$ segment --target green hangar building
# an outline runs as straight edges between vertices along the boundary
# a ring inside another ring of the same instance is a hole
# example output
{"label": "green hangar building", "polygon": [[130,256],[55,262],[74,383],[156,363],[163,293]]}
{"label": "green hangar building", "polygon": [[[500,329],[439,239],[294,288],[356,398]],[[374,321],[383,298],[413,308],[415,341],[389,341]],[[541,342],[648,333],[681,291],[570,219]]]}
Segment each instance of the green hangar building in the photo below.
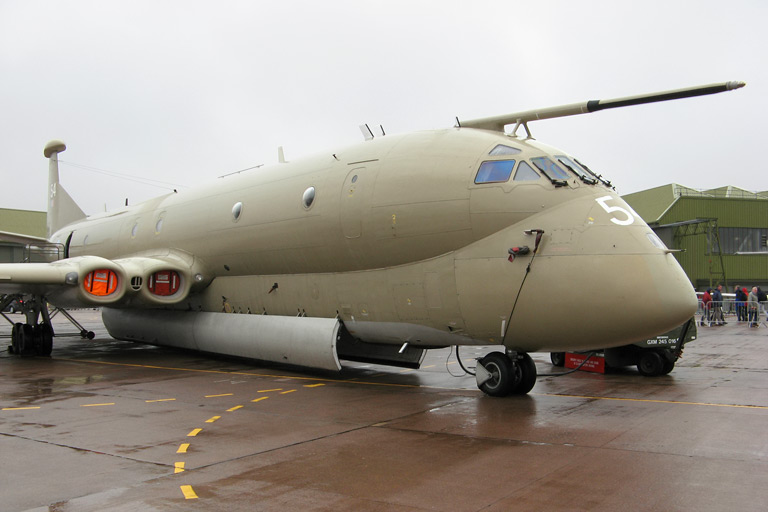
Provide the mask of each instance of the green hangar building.
{"label": "green hangar building", "polygon": [[[36,237],[46,237],[46,212],[0,208],[0,231]],[[0,240],[0,263],[17,263],[29,259],[29,255],[25,244],[21,243]]]}
{"label": "green hangar building", "polygon": [[768,191],[752,192],[730,186],[709,190],[700,191],[677,184],[670,184],[623,196],[624,200],[643,218],[670,249],[682,251],[673,253],[698,291],[722,283],[729,293],[736,284],[742,287],[760,286],[768,289]]}

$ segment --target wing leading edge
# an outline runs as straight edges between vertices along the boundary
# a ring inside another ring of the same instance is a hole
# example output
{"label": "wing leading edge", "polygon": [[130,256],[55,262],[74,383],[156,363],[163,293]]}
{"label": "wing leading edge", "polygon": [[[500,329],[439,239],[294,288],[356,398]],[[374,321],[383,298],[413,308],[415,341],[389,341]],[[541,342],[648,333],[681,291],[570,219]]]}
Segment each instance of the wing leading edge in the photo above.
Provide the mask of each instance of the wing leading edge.
{"label": "wing leading edge", "polygon": [[161,258],[143,256],[111,260],[95,256],[80,256],[47,263],[22,263],[0,264],[0,293],[44,296],[50,302],[61,307],[145,305],[150,306],[170,305],[182,301],[193,287],[206,285],[205,279],[194,263],[190,264],[188,259],[172,253]]}

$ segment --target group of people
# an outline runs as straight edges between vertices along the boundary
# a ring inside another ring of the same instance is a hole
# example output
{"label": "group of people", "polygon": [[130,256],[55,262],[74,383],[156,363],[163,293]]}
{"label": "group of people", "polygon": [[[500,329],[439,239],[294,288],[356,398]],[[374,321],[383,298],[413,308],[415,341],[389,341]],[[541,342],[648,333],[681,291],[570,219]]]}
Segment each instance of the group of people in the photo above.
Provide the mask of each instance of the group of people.
{"label": "group of people", "polygon": [[[762,291],[760,287],[754,286],[749,293],[746,287],[741,287],[737,285],[734,289],[735,298],[734,303],[736,310],[738,321],[748,322],[750,327],[757,327],[759,324],[759,303],[765,303],[768,299],[765,292]],[[701,320],[701,325],[726,325],[723,314],[723,307],[722,285],[718,285],[716,289],[708,288],[703,295],[702,300],[704,308],[704,313]]]}

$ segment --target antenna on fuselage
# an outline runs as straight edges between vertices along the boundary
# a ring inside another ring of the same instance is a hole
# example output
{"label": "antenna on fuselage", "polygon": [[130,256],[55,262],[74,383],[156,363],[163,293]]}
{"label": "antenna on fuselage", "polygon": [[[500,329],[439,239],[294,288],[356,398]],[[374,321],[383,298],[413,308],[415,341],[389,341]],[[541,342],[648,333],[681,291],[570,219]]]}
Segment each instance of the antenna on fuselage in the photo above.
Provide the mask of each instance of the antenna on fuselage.
{"label": "antenna on fuselage", "polygon": [[374,135],[368,124],[364,124],[359,126],[360,129],[365,141],[368,141],[374,139]]}
{"label": "antenna on fuselage", "polygon": [[548,119],[590,113],[602,110],[699,96],[720,93],[745,87],[745,82],[737,81],[727,82],[686,88],[605,100],[594,100],[509,114],[465,121],[461,123],[457,122],[460,127],[481,129],[504,132],[505,126],[515,124],[515,128],[511,135],[516,136],[517,129],[522,125],[526,130],[529,139],[531,136],[526,123],[536,120]]}

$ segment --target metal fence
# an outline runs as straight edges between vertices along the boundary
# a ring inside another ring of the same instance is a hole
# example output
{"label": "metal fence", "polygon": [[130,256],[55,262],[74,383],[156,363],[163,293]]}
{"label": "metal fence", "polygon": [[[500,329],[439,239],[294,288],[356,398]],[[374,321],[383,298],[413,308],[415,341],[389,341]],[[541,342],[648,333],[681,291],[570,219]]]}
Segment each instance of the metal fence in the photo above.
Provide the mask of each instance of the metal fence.
{"label": "metal fence", "polygon": [[705,306],[702,300],[698,300],[698,309],[696,315],[699,319],[699,325],[704,326],[712,326],[723,325],[729,323],[738,323],[746,325],[750,327],[757,327],[761,326],[768,327],[768,302],[762,302],[756,303],[752,302],[731,300],[727,299],[723,301],[711,301]]}

